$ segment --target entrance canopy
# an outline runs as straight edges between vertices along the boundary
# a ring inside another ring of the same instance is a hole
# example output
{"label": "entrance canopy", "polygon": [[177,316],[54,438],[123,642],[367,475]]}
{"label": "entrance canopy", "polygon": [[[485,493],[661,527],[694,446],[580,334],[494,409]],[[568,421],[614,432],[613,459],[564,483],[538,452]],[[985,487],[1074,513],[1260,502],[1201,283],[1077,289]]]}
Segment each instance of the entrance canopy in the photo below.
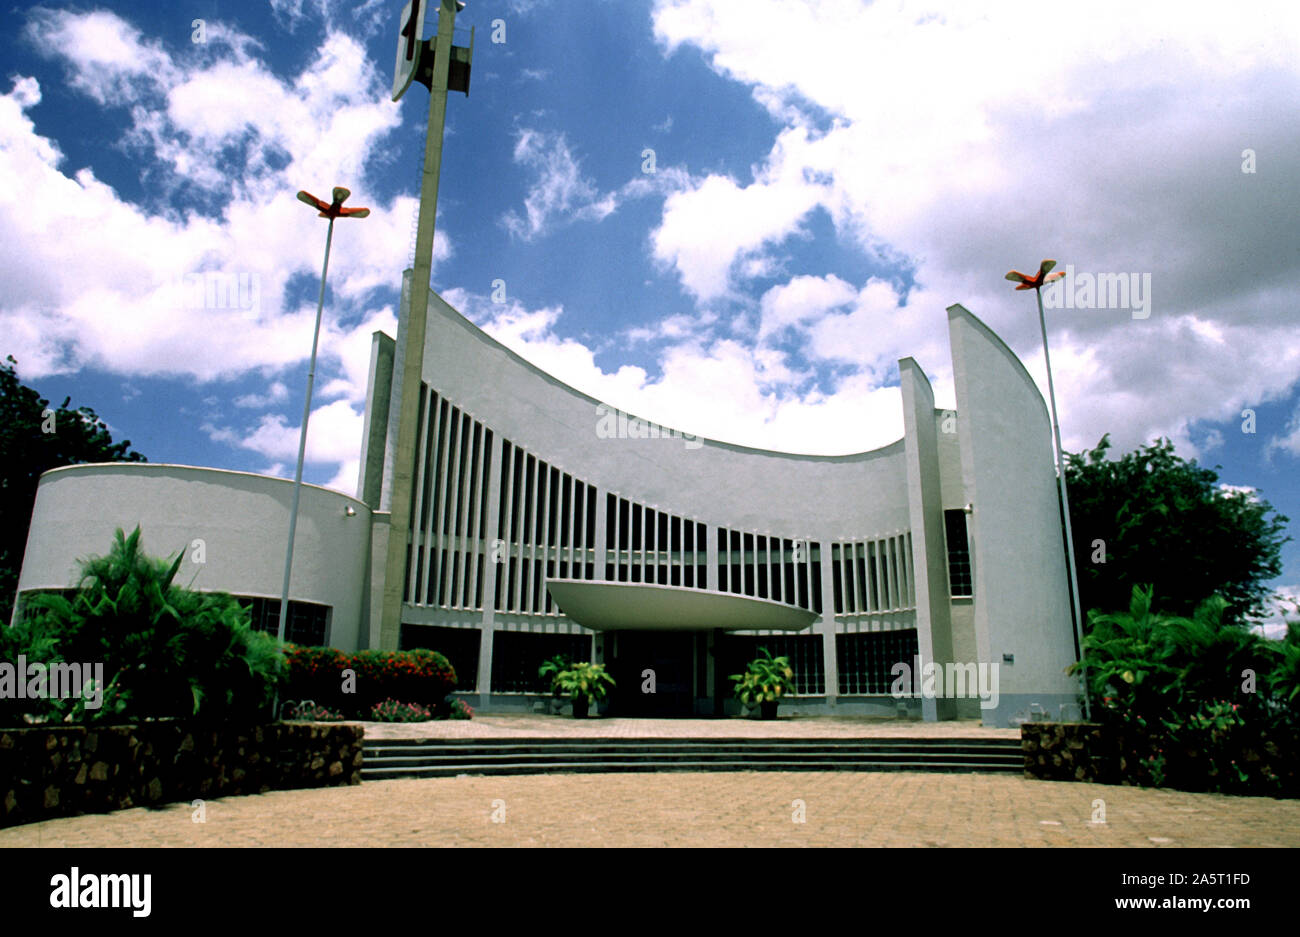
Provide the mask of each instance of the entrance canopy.
{"label": "entrance canopy", "polygon": [[713,629],[734,630],[778,630],[799,631],[811,625],[818,616],[815,612],[770,600],[685,587],[646,583],[553,579],[547,581],[547,588],[562,612],[578,624],[594,630],[657,630],[690,631]]}

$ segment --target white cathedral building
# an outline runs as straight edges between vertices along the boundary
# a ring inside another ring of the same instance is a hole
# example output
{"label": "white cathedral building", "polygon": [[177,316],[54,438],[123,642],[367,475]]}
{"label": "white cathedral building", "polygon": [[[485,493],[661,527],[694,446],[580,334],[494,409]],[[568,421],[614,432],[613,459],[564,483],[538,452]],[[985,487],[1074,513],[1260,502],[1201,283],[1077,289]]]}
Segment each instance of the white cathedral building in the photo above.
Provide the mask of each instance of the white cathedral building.
{"label": "white cathedral building", "polygon": [[[957,410],[938,411],[922,367],[909,357],[899,361],[905,435],[878,450],[833,457],[769,451],[693,437],[628,415],[576,390],[517,356],[431,293],[425,343],[403,599],[394,648],[430,647],[448,656],[459,675],[458,692],[486,712],[527,710],[540,699],[536,666],[558,652],[605,663],[619,684],[606,709],[613,715],[720,715],[739,711],[728,681],[761,646],[792,658],[798,687],[782,711],[982,718],[987,725],[1006,726],[1026,718],[1033,707],[1077,718],[1079,684],[1064,671],[1076,658],[1049,420],[1043,397],[1020,361],[986,325],[958,304],[947,309]],[[255,625],[275,631],[293,485],[281,478],[201,467],[124,463],[69,466],[46,472],[39,483],[18,594],[74,587],[80,558],[107,551],[115,528],[141,527],[147,549],[172,555],[202,541],[202,563],[186,563],[179,582],[236,595],[251,606]],[[350,650],[382,647],[380,620],[390,525],[401,351],[392,337],[374,334],[357,497],[303,485],[291,586],[289,640]],[[925,692],[899,693],[896,664],[920,661],[994,673],[994,697]],[[401,314],[405,325],[412,279],[408,270]],[[655,693],[643,693],[645,671],[654,671]]]}

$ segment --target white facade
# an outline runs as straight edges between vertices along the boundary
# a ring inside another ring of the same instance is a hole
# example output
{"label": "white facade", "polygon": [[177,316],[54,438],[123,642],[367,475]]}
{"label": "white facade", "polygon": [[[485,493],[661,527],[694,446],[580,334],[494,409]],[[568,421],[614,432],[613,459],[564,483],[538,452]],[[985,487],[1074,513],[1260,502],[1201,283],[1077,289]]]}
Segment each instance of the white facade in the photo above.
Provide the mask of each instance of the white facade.
{"label": "white facade", "polygon": [[[402,633],[405,646],[453,647],[463,687],[489,709],[532,706],[522,682],[537,653],[573,648],[606,662],[621,680],[613,711],[708,713],[729,707],[728,658],[755,642],[723,635],[746,630],[795,655],[802,686],[795,710],[894,714],[900,706],[930,719],[981,714],[988,724],[1004,725],[1036,703],[1054,713],[1075,703],[1076,685],[1062,671],[1075,658],[1048,420],[1041,395],[1013,353],[960,305],[948,310],[959,412],[937,412],[925,373],[910,358],[900,362],[905,431],[902,440],[869,452],[831,458],[782,453],[681,436],[607,407],[526,362],[478,329],[434,294],[430,296]],[[142,526],[146,543],[157,554],[205,539],[208,555],[193,585],[243,595],[278,596],[291,484],[259,476],[171,466],[74,466],[45,474],[39,491],[19,590],[68,587],[79,556],[105,551],[114,526]],[[330,644],[347,649],[377,645],[391,480],[401,347],[376,334],[359,491],[371,504],[316,488],[305,487],[295,557],[292,597],[331,606]],[[891,662],[916,652],[927,662],[997,665],[999,700],[981,710],[979,699],[895,699],[881,680]],[[956,533],[966,527],[973,561],[973,597],[953,597],[950,571],[964,562]],[[657,695],[637,694],[648,671],[658,677]]]}
{"label": "white facade", "polygon": [[[61,467],[45,473],[40,481],[19,582],[19,594],[45,589],[65,589],[76,585],[79,559],[108,552],[116,527],[129,532],[139,524],[145,551],[158,557],[186,553],[175,582],[194,588],[276,600],[280,599],[292,488],[290,481],[243,472],[151,463],[117,463]],[[330,610],[327,640],[341,648],[357,648],[367,586],[367,561],[370,538],[370,510],[363,502],[327,489],[304,484],[299,509],[291,599],[325,605]]]}

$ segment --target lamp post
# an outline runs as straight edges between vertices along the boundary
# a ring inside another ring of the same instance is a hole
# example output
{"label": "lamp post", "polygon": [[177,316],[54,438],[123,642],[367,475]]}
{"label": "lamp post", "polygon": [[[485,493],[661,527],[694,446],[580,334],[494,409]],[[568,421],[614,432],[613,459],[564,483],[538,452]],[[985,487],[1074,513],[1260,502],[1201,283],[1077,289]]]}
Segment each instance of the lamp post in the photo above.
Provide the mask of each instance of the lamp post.
{"label": "lamp post", "polygon": [[1081,611],[1070,512],[1065,475],[1065,465],[1051,369],[1044,310],[1041,292],[1042,286],[1065,276],[1062,272],[1050,273],[1056,265],[1056,260],[1046,259],[1041,262],[1036,275],[1031,277],[1014,270],[1007,273],[1005,279],[1018,283],[1017,291],[1033,289],[1036,294],[1047,376],[1060,500],[1063,514],[1067,567],[1067,578],[1070,590],[1077,656],[1081,666],[1085,720],[1090,720],[1090,705],[1083,645]]}
{"label": "lamp post", "polygon": [[351,194],[345,187],[333,187],[332,202],[327,203],[305,191],[298,191],[297,199],[317,209],[320,217],[329,218],[321,283],[316,314],[306,393],[290,513],[290,521],[277,635],[279,643],[283,644],[286,636],[287,614],[293,555],[310,410],[317,354],[334,220],[340,217],[366,218],[369,214],[369,208],[344,208],[342,204]]}

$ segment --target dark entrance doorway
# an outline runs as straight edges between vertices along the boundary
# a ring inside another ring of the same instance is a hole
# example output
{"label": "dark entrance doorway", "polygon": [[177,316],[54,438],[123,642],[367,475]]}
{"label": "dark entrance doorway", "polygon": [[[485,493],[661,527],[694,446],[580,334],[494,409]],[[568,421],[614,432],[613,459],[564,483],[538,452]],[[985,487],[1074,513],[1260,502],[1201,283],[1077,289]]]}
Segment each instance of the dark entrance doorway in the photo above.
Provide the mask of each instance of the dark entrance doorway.
{"label": "dark entrance doorway", "polygon": [[[696,634],[688,632],[618,631],[608,633],[606,655],[610,671],[617,683],[612,695],[610,715],[633,717],[691,717],[694,713],[694,655]],[[653,671],[654,693],[642,691],[649,679],[646,670]],[[609,650],[610,642],[613,646],[612,656]]]}

